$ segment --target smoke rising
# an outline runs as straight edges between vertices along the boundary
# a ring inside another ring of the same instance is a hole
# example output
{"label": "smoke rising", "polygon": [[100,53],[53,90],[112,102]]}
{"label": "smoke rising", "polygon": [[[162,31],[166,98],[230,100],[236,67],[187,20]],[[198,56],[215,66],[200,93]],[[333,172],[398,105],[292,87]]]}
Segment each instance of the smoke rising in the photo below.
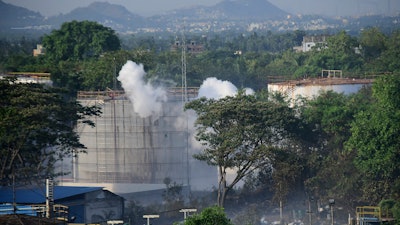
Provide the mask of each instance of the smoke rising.
{"label": "smoke rising", "polygon": [[212,78],[207,78],[200,87],[198,95],[198,97],[205,97],[211,99],[219,99],[228,96],[232,96],[236,94],[237,93],[237,89],[231,82],[227,81],[221,81],[214,77],[210,77]]}
{"label": "smoke rising", "polygon": [[[195,190],[209,190],[217,185],[217,172],[216,168],[208,165],[204,162],[199,161],[193,158],[192,155],[200,152],[204,146],[195,139],[196,128],[194,126],[196,118],[195,112],[191,110],[184,112],[182,104],[176,104],[174,108],[162,109],[167,105],[163,102],[167,102],[166,90],[162,88],[154,86],[144,80],[146,73],[142,64],[138,64],[132,61],[127,61],[120,71],[117,78],[120,82],[127,96],[132,103],[134,112],[143,118],[154,116],[158,117],[161,112],[168,110],[168,113],[176,116],[168,118],[174,120],[171,125],[175,127],[171,131],[177,130],[180,131],[188,131],[187,136],[189,160],[190,180],[191,187]],[[211,99],[219,99],[228,96],[233,96],[237,94],[238,90],[231,82],[218,80],[216,77],[206,78],[200,87],[197,98],[204,97]],[[246,90],[247,94],[253,93],[252,89]],[[161,145],[168,146],[168,143],[160,143]],[[173,104],[166,104],[169,106],[175,105]],[[168,159],[164,160],[168,163]]]}
{"label": "smoke rising", "polygon": [[120,82],[127,96],[133,104],[134,108],[134,112],[138,113],[140,117],[144,118],[155,114],[160,111],[162,106],[162,102],[167,101],[166,92],[163,88],[159,87],[154,87],[149,83],[145,83],[144,79],[143,79],[146,73],[142,64],[137,64],[131,61],[127,61],[127,62],[121,69],[117,78]]}

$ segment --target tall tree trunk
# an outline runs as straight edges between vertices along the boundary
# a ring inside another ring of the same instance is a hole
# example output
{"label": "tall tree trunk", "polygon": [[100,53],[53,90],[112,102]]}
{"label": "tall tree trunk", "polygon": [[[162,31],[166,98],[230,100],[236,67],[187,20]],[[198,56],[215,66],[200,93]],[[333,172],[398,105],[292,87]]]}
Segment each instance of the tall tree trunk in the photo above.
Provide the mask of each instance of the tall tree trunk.
{"label": "tall tree trunk", "polygon": [[223,167],[219,167],[219,185],[218,190],[217,205],[221,207],[223,207],[225,198],[226,196],[227,189],[226,186],[226,172],[224,168]]}

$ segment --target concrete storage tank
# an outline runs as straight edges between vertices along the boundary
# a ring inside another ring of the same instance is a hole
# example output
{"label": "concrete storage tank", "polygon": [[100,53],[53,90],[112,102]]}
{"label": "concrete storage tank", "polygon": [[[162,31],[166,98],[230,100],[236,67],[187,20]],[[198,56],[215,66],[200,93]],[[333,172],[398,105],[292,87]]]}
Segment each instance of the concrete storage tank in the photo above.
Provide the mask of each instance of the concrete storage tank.
{"label": "concrete storage tank", "polygon": [[[65,176],[61,181],[61,185],[103,186],[116,193],[127,193],[137,191],[165,188],[163,181],[167,177],[178,184],[185,186],[190,186],[190,169],[192,157],[189,151],[187,121],[184,117],[181,89],[168,89],[168,101],[162,103],[162,110],[156,115],[142,118],[132,110],[134,106],[122,91],[85,92],[79,92],[78,101],[83,105],[96,105],[101,107],[102,113],[101,117],[91,118],[97,126],[78,125],[77,130],[80,136],[80,140],[87,148],[87,154],[80,154],[78,158],[72,159],[72,172],[69,180]],[[197,96],[197,89],[188,89],[188,97],[193,98]],[[177,125],[178,120],[181,124]]]}
{"label": "concrete storage tank", "polygon": [[309,79],[295,80],[268,84],[268,91],[273,92],[279,92],[285,95],[290,99],[294,99],[299,96],[304,97],[310,99],[318,95],[322,91],[334,91],[340,93],[349,94],[358,92],[361,88],[367,85],[371,85],[374,79],[355,79],[345,78],[329,77],[327,78],[321,78]]}

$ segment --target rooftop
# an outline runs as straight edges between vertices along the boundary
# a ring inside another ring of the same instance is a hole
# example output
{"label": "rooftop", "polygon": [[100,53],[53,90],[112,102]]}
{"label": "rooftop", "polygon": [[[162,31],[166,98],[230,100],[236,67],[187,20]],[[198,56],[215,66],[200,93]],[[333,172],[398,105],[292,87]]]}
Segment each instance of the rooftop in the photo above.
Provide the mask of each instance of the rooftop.
{"label": "rooftop", "polygon": [[334,85],[355,84],[369,84],[373,83],[374,79],[365,79],[345,78],[332,77],[330,78],[313,78],[297,80],[291,80],[282,82],[272,83],[271,83],[267,85],[294,86],[311,86],[316,85],[323,86]]}
{"label": "rooftop", "polygon": [[[36,188],[16,189],[15,192],[16,199],[16,203],[21,204],[40,204],[46,202],[46,191],[45,187],[41,188]],[[101,187],[78,187],[58,186],[54,186],[54,200],[57,200],[73,196],[95,191],[104,189]],[[11,187],[0,187],[0,203],[13,203],[13,191]]]}

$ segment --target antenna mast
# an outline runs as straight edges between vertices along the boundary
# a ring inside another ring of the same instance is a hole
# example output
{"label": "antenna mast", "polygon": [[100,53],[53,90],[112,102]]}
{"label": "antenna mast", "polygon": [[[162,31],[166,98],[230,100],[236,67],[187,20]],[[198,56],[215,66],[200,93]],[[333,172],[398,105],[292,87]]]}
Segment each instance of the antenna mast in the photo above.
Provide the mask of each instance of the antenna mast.
{"label": "antenna mast", "polygon": [[187,83],[186,74],[187,70],[186,59],[186,47],[187,49],[185,38],[185,25],[184,25],[182,33],[182,45],[181,43],[182,51],[181,61],[182,67],[182,100],[185,104],[187,101]]}
{"label": "antenna mast", "polygon": [[[183,105],[188,102],[187,87],[187,79],[186,74],[187,70],[186,57],[186,52],[187,48],[185,38],[185,21],[184,24],[182,31],[182,45],[181,43],[182,51],[181,61],[182,67],[182,99]],[[185,112],[186,122],[186,138],[185,136],[186,142],[186,161],[187,183],[189,191],[189,196],[190,194],[190,175],[189,154],[189,136],[188,121],[188,117],[187,112]]]}

